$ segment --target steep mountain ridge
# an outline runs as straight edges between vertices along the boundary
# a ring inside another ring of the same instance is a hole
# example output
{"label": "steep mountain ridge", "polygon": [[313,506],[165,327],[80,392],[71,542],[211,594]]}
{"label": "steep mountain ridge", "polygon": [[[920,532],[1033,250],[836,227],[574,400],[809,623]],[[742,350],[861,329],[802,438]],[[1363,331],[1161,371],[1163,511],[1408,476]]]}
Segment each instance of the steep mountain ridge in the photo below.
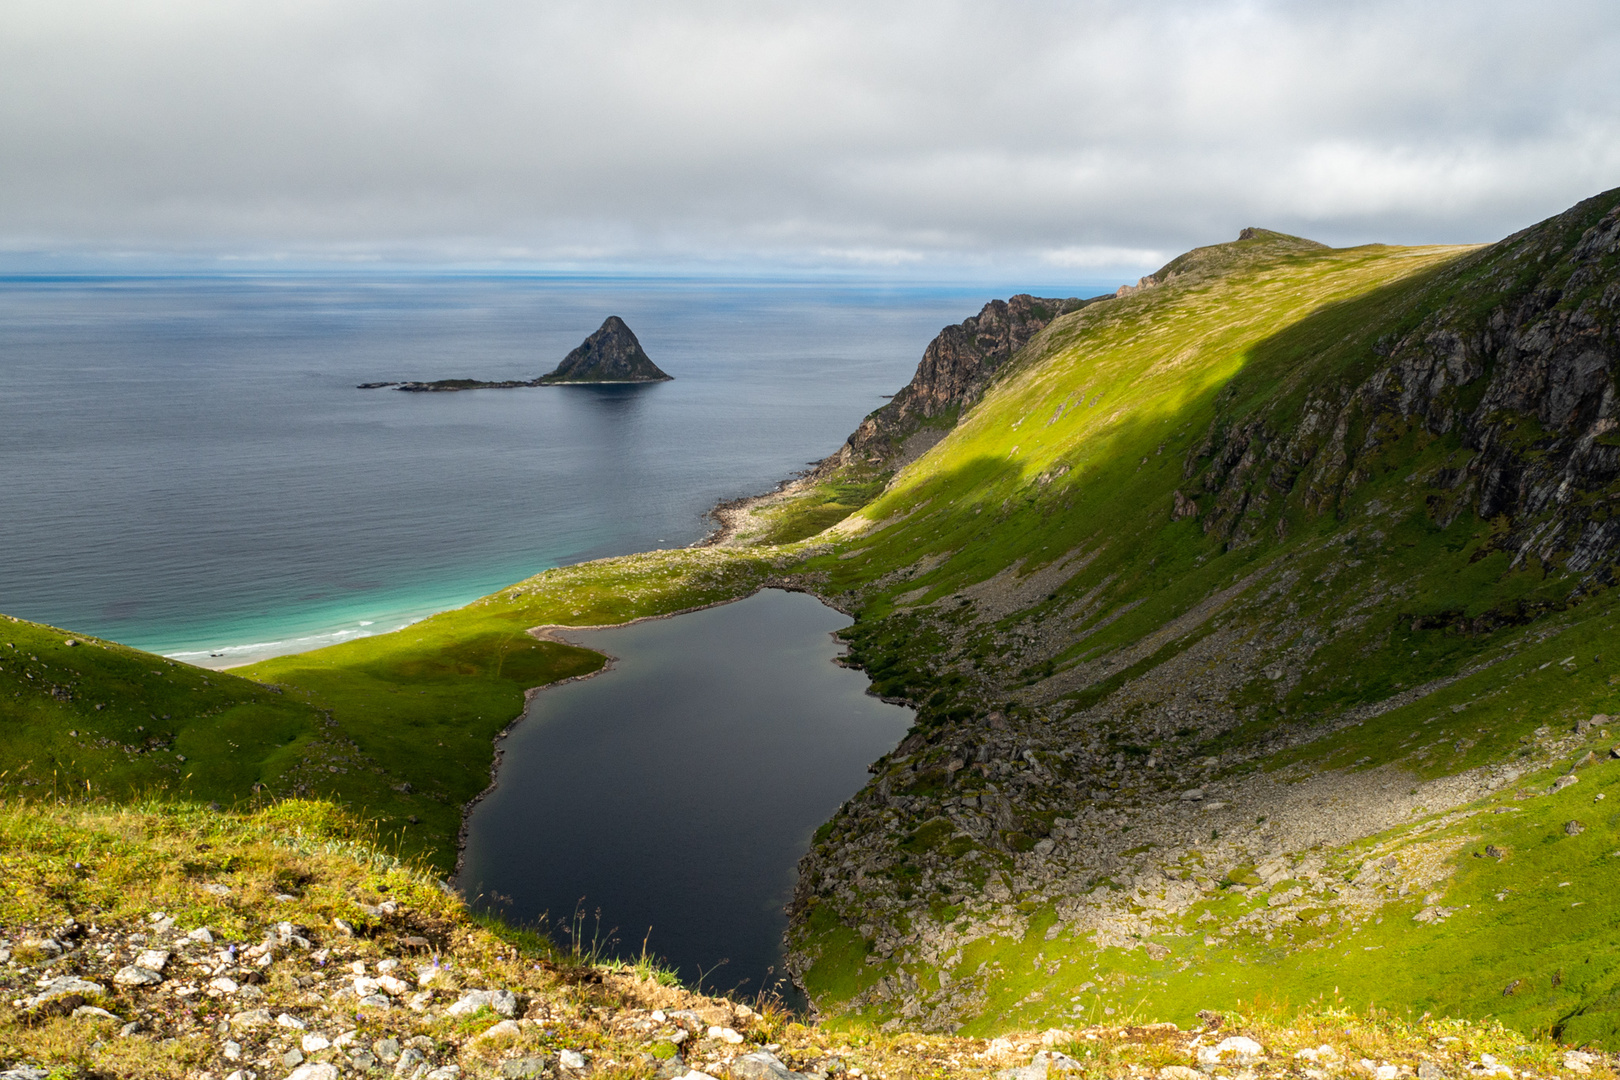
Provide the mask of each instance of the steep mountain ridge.
{"label": "steep mountain ridge", "polygon": [[[1609,192],[1488,249],[1330,249],[1269,233],[1184,255],[1159,284],[1053,320],[1009,363],[955,429],[834,530],[840,550],[810,561],[825,592],[858,614],[851,650],[884,694],[918,702],[918,729],[817,839],[795,899],[794,964],[820,1007],[899,1024],[983,1030],[1120,1006],[1125,992],[1176,1020],[1210,999],[1218,970],[1227,995],[1286,987],[1306,998],[1338,987],[1367,999],[1400,984],[1406,1001],[1608,1039],[1620,964],[1607,919],[1576,929],[1558,908],[1557,884],[1498,875],[1495,886],[1524,894],[1513,911],[1454,918],[1447,890],[1473,887],[1458,858],[1482,836],[1481,809],[1513,812],[1510,786],[1592,749],[1604,785],[1612,780],[1592,717],[1619,710],[1603,657],[1612,605],[1613,400],[1620,193]],[[1613,815],[1567,834],[1556,871],[1599,891],[1616,883]],[[1420,836],[1443,837],[1400,892],[1369,899],[1370,849],[1404,867]],[[1423,973],[1402,962],[1345,967],[1342,944],[1447,952],[1449,963]],[[1502,923],[1543,944],[1539,960],[1493,934]],[[1400,935],[1382,929],[1386,904],[1408,905]],[[1233,902],[1254,887],[1265,894],[1262,908]],[[1583,952],[1578,983],[1564,960]]]}
{"label": "steep mountain ridge", "polygon": [[928,345],[913,377],[888,403],[865,418],[839,451],[818,464],[811,477],[820,480],[839,472],[891,469],[916,457],[941,436],[961,410],[973,404],[999,369],[1054,319],[1084,306],[1095,300],[1039,298],[1020,293],[1005,301],[993,300],[962,323],[945,327]]}

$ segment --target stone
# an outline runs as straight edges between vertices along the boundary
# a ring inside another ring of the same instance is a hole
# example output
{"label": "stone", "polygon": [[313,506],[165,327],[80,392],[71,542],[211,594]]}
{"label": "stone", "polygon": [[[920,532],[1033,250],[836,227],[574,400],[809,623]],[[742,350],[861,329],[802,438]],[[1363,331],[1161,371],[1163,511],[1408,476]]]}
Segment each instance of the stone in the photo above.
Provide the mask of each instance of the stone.
{"label": "stone", "polygon": [[1556,793],[1579,782],[1579,777],[1572,773],[1559,778],[1553,783],[1549,789],[1550,793]]}
{"label": "stone", "polygon": [[447,1014],[451,1016],[467,1015],[486,1007],[505,1018],[514,1018],[517,1013],[517,999],[511,992],[504,990],[476,990],[467,992],[447,1009]]}
{"label": "stone", "polygon": [[238,1028],[252,1028],[272,1025],[275,1021],[271,1013],[265,1009],[254,1009],[245,1011],[232,1016],[229,1021],[233,1029]]}
{"label": "stone", "polygon": [[431,1070],[421,1080],[458,1080],[461,1071],[459,1065],[447,1065]]}
{"label": "stone", "polygon": [[328,1063],[312,1063],[299,1066],[288,1076],[286,1080],[340,1080],[340,1072],[336,1066]]}
{"label": "stone", "polygon": [[548,1074],[548,1060],[544,1057],[527,1057],[504,1062],[501,1067],[501,1075],[510,1080],[536,1080]]}
{"label": "stone", "polygon": [[403,980],[394,976],[385,974],[375,980],[377,988],[391,997],[397,997],[407,994],[412,989],[410,984]]}
{"label": "stone", "polygon": [[0,1080],[47,1080],[50,1072],[46,1069],[24,1065],[20,1065],[0,1072]]}
{"label": "stone", "polygon": [[1044,1080],[1067,1073],[1079,1073],[1084,1070],[1079,1062],[1061,1053],[1055,1051],[1043,1050],[1035,1054],[1030,1064],[1003,1071],[997,1075],[1005,1080]]}
{"label": "stone", "polygon": [[161,973],[165,968],[171,955],[168,951],[160,950],[145,950],[139,954],[134,962],[134,966],[148,969],[154,972]]}
{"label": "stone", "polygon": [[1563,829],[1564,833],[1569,836],[1575,836],[1580,834],[1585,831],[1586,827],[1583,823],[1577,820],[1570,820],[1565,825]]}
{"label": "stone", "polygon": [[18,946],[19,951],[28,954],[50,958],[60,956],[65,950],[63,945],[53,937],[35,937],[22,940]]}
{"label": "stone", "polygon": [[239,1069],[227,1075],[226,1080],[258,1080],[258,1074],[251,1070]]}
{"label": "stone", "polygon": [[1562,1063],[1564,1068],[1579,1073],[1590,1073],[1592,1065],[1598,1061],[1597,1056],[1588,1052],[1577,1050],[1568,1050],[1563,1054]]}
{"label": "stone", "polygon": [[163,982],[163,976],[157,971],[137,965],[131,965],[121,968],[114,976],[113,981],[119,985],[132,986],[154,985]]}
{"label": "stone", "polygon": [[1164,1066],[1158,1070],[1159,1080],[1206,1080],[1205,1074],[1199,1070],[1181,1065]]}
{"label": "stone", "polygon": [[371,1052],[380,1060],[389,1065],[395,1062],[401,1057],[401,1046],[397,1039],[390,1037],[374,1041],[371,1047]]}
{"label": "stone", "polygon": [[208,986],[213,989],[228,994],[234,993],[240,989],[239,984],[234,980],[225,976],[220,976],[210,981]]}
{"label": "stone", "polygon": [[731,1063],[730,1070],[733,1080],[804,1080],[804,1074],[790,1070],[773,1054],[767,1051],[762,1050],[741,1056]]}
{"label": "stone", "polygon": [[106,989],[101,984],[71,976],[61,976],[51,980],[38,990],[36,994],[23,1000],[23,1009],[34,1010],[56,1002],[66,1003],[69,999],[79,999],[73,1002],[73,1007],[78,1007],[84,997],[105,995]]}
{"label": "stone", "polygon": [[232,891],[231,887],[220,883],[206,883],[201,886],[202,890],[211,895],[218,897],[223,897],[231,895]]}
{"label": "stone", "polygon": [[221,1049],[222,1053],[228,1060],[235,1061],[241,1060],[242,1056],[242,1048],[240,1044],[233,1040],[228,1039],[222,1045]]}
{"label": "stone", "polygon": [[743,1037],[733,1029],[728,1027],[710,1026],[707,1033],[709,1038],[714,1039],[730,1044],[739,1044],[744,1041]]}
{"label": "stone", "polygon": [[301,1050],[295,1048],[284,1053],[281,1059],[284,1065],[289,1068],[295,1068],[304,1062],[304,1056]]}
{"label": "stone", "polygon": [[1198,1052],[1198,1059],[1201,1064],[1215,1065],[1225,1063],[1250,1064],[1264,1055],[1263,1048],[1255,1041],[1245,1036],[1230,1036],[1211,1047],[1199,1047]]}
{"label": "stone", "polygon": [[364,1050],[358,1050],[351,1053],[349,1059],[352,1067],[361,1072],[365,1072],[377,1067],[379,1061],[371,1052]]}
{"label": "stone", "polygon": [[213,944],[214,938],[210,930],[206,927],[201,927],[192,931],[185,936],[187,940],[195,943],[204,944]]}
{"label": "stone", "polygon": [[284,1012],[276,1016],[275,1022],[278,1026],[294,1030],[304,1030],[308,1027],[304,1022],[288,1013]]}
{"label": "stone", "polygon": [[419,1050],[413,1047],[408,1047],[401,1052],[394,1066],[393,1073],[397,1076],[408,1076],[419,1065],[425,1062],[425,1055]]}
{"label": "stone", "polygon": [[471,1041],[475,1043],[491,1039],[506,1037],[516,1038],[521,1036],[522,1030],[515,1020],[506,1019],[498,1022],[476,1036]]}
{"label": "stone", "polygon": [[581,1070],[585,1068],[585,1059],[582,1053],[578,1051],[565,1049],[559,1052],[559,1064],[564,1068],[575,1070]]}
{"label": "stone", "polygon": [[105,1009],[94,1006],[82,1005],[74,1009],[71,1016],[77,1019],[86,1019],[103,1018],[117,1021],[121,1018]]}
{"label": "stone", "polygon": [[332,1042],[323,1035],[316,1033],[303,1035],[300,1041],[300,1048],[307,1054],[317,1053],[330,1047]]}

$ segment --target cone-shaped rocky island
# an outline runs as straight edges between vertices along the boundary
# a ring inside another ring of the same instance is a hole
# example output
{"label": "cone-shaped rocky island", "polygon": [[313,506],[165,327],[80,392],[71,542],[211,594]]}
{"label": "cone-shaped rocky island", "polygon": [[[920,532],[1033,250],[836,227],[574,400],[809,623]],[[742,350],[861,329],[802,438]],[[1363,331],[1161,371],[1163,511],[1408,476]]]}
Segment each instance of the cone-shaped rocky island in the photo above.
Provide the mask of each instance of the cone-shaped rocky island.
{"label": "cone-shaped rocky island", "polygon": [[567,355],[556,369],[537,380],[542,384],[573,383],[629,383],[669,381],[672,377],[659,369],[647,355],[633,332],[619,316],[609,316],[598,330]]}
{"label": "cone-shaped rocky island", "polygon": [[533,380],[486,381],[462,378],[431,381],[380,382],[360,384],[359,389],[369,389],[390,387],[409,392],[446,392],[473,389],[510,388],[566,384],[615,384],[671,381],[673,377],[659,369],[647,355],[633,332],[621,318],[615,315],[607,318],[601,327],[570,352],[554,370]]}

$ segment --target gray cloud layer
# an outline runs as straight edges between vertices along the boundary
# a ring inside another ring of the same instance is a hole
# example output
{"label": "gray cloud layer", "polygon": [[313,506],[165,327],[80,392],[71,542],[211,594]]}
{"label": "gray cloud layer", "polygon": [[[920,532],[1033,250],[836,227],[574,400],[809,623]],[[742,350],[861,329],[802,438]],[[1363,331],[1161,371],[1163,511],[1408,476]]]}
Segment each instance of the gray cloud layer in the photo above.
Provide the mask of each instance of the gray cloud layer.
{"label": "gray cloud layer", "polygon": [[1620,6],[1596,2],[1259,3],[637,3],[421,2],[417,0],[12,0],[0,10],[0,246],[14,250],[124,250],[560,263],[884,266],[924,273],[972,264],[1098,270],[1137,267],[1256,222],[1338,243],[1489,240],[1620,182]]}

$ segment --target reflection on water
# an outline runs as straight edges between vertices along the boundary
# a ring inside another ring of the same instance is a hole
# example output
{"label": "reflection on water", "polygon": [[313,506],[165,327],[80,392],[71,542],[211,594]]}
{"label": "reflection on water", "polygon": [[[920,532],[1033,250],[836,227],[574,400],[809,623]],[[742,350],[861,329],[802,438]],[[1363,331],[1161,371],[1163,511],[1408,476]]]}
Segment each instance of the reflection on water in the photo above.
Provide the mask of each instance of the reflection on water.
{"label": "reflection on water", "polygon": [[[698,540],[715,501],[769,488],[808,460],[831,452],[885,393],[904,383],[930,336],[983,301],[936,290],[494,278],[2,279],[0,283],[0,611],[206,662],[225,650],[233,660],[315,646],[459,604],[553,565]],[[357,383],[402,379],[528,379],[553,367],[610,313],[623,316],[673,382],[636,386],[567,386],[420,394],[354,389]]]}
{"label": "reflection on water", "polygon": [[460,883],[464,893],[518,921],[532,922],[547,914],[554,930],[582,910],[589,938],[599,910],[602,931],[616,930],[618,955],[637,956],[645,938],[650,950],[708,988],[754,991],[781,975],[782,937],[798,859],[808,850],[811,834],[867,780],[866,765],[894,747],[911,723],[912,712],[866,695],[866,675],[831,662],[840,650],[830,634],[851,620],[804,594],[768,591],[728,606],[608,630],[564,633],[567,638],[617,657],[614,668],[596,678],[542,690],[505,742],[497,789],[473,812]]}

